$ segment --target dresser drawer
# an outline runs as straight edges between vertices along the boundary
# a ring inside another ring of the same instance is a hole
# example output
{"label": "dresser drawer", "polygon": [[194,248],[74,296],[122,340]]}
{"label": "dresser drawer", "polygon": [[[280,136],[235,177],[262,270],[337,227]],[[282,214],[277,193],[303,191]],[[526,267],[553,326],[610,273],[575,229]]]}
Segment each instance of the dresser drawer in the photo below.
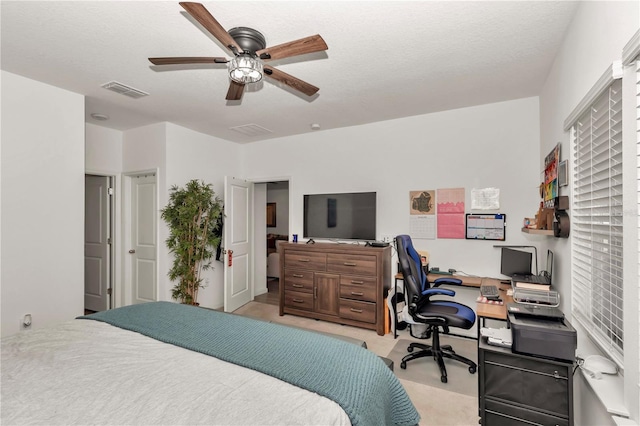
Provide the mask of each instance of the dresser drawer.
{"label": "dresser drawer", "polygon": [[307,293],[291,291],[285,291],[285,307],[310,311],[313,311],[314,305],[314,299],[312,293]]}
{"label": "dresser drawer", "polygon": [[327,271],[330,272],[344,273],[358,275],[377,276],[376,260],[376,256],[372,255],[355,255],[333,254],[327,254]]}
{"label": "dresser drawer", "polygon": [[342,318],[354,320],[369,323],[376,323],[376,314],[375,309],[376,305],[373,303],[344,299],[340,298],[339,316]]}
{"label": "dresser drawer", "polygon": [[360,300],[374,302],[376,301],[376,277],[365,277],[345,275],[340,275],[340,297],[343,298]]}
{"label": "dresser drawer", "polygon": [[284,267],[287,268],[304,269],[324,272],[326,269],[326,264],[327,254],[322,253],[299,251],[293,251],[285,250],[284,259]]}
{"label": "dresser drawer", "polygon": [[313,291],[314,276],[314,272],[311,271],[286,269],[284,276],[284,285],[285,291],[296,291],[312,293]]}

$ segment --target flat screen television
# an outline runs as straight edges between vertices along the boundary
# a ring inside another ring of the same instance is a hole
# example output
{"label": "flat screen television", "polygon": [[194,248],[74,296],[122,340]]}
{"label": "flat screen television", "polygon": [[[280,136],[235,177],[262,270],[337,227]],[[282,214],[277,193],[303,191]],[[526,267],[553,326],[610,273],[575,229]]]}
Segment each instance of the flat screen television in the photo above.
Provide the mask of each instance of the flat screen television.
{"label": "flat screen television", "polygon": [[314,194],[304,195],[304,207],[303,234],[304,238],[315,239],[351,240],[375,241],[376,237],[376,192],[360,192],[356,193]]}

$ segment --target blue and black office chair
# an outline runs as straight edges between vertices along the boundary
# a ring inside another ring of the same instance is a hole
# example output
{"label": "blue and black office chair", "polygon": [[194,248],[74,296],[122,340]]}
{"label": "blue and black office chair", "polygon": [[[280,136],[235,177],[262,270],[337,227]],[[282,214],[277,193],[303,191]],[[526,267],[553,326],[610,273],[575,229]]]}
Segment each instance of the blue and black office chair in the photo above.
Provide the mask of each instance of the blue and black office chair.
{"label": "blue and black office chair", "polygon": [[[420,256],[413,246],[411,239],[408,235],[398,235],[395,239],[398,258],[403,276],[405,291],[405,308],[410,318],[404,318],[410,324],[423,324],[427,326],[427,331],[420,336],[413,337],[432,338],[431,345],[414,342],[409,345],[407,351],[412,352],[403,358],[399,367],[406,369],[406,362],[421,357],[432,356],[440,368],[442,382],[447,383],[447,374],[443,358],[448,358],[462,362],[469,366],[468,370],[472,374],[476,372],[477,364],[471,360],[456,354],[450,345],[440,345],[440,328],[445,334],[449,334],[449,327],[468,329],[473,327],[476,317],[474,311],[467,306],[456,302],[445,300],[431,300],[431,297],[436,295],[455,296],[455,291],[436,287],[443,284],[461,284],[460,280],[449,278],[441,278],[434,281],[433,286],[428,282],[426,273],[423,269]],[[420,348],[420,351],[413,352],[415,348]]]}

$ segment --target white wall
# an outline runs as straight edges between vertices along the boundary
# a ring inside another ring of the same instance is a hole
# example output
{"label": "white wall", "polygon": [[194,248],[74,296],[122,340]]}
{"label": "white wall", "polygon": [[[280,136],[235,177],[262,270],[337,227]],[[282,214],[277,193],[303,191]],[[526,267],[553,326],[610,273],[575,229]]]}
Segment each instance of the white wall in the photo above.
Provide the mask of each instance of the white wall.
{"label": "white wall", "polygon": [[80,95],[2,71],[1,75],[2,129],[1,187],[2,221],[1,259],[2,267],[0,275],[2,299],[1,303],[2,337],[19,331],[23,316],[28,312],[32,315],[34,329],[64,321],[83,314],[84,294],[84,98]]}
{"label": "white wall", "polygon": [[[166,190],[160,208],[167,204],[168,190],[172,185],[182,186],[192,179],[199,179],[211,185],[219,198],[224,199],[224,176],[230,176],[241,177],[242,161],[242,146],[237,144],[199,133],[167,122],[166,145]],[[199,292],[198,300],[201,306],[212,308],[219,308],[224,304],[223,293],[223,264],[214,260],[212,264],[214,270],[204,271],[203,276],[206,287]],[[175,284],[167,279],[166,275],[173,259],[166,250],[164,242],[169,234],[165,223],[161,222],[160,226],[164,268],[160,273],[159,279],[162,300],[171,300],[170,290]]]}
{"label": "white wall", "polygon": [[[561,142],[561,160],[570,158],[571,148],[569,136],[564,130],[563,122],[613,61],[620,60],[622,49],[638,29],[640,21],[640,3],[636,1],[615,2],[581,2],[558,53],[540,96],[540,118],[541,150],[539,155],[541,167],[545,156],[557,142]],[[570,302],[571,288],[570,239],[549,238],[543,242],[555,252],[554,276],[563,298],[563,311],[570,316],[571,310]],[[582,379],[577,377],[575,398],[576,424],[587,425],[613,424],[610,416]],[[638,359],[637,344],[637,330],[631,329],[628,333],[625,329],[625,359],[635,363]],[[574,323],[578,331],[578,354],[594,353],[595,349],[579,325]],[[638,385],[632,385],[633,393],[627,392],[628,408],[634,408],[633,418],[638,419]],[[568,187],[560,188],[560,195],[570,195]],[[638,366],[627,369],[637,372]],[[637,305],[634,310],[637,316]],[[637,324],[637,318],[632,323]]]}
{"label": "white wall", "polygon": [[85,168],[87,172],[102,172],[106,174],[112,174],[121,173],[123,169],[123,132],[87,123],[85,130]]}
{"label": "white wall", "polygon": [[[297,233],[301,236],[303,228],[303,194],[361,191],[376,191],[378,195],[378,236],[409,233],[409,192],[414,190],[464,187],[467,194],[467,212],[470,208],[469,192],[472,188],[497,187],[501,189],[501,212],[506,213],[508,221],[506,244],[530,244],[531,236],[520,232],[523,217],[532,215],[537,211],[539,174],[538,163],[539,125],[537,97],[450,111],[272,140],[248,145],[245,167],[250,178],[268,176],[290,176],[290,234]],[[442,239],[428,240],[416,239],[413,245],[430,252],[432,265],[446,269],[453,268],[477,275],[499,276],[500,250],[492,247],[493,242]]]}

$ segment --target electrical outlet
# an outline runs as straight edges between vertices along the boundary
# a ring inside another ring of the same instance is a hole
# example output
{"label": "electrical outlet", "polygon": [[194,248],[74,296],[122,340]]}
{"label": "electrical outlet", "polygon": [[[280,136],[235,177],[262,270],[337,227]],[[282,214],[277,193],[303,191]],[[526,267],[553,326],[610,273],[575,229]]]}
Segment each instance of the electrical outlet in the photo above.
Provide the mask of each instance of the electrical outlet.
{"label": "electrical outlet", "polygon": [[389,243],[391,243],[393,239],[393,237],[389,235],[382,235],[381,238],[382,242]]}
{"label": "electrical outlet", "polygon": [[23,318],[22,325],[23,329],[27,329],[31,327],[32,323],[32,315],[30,314],[25,314]]}

